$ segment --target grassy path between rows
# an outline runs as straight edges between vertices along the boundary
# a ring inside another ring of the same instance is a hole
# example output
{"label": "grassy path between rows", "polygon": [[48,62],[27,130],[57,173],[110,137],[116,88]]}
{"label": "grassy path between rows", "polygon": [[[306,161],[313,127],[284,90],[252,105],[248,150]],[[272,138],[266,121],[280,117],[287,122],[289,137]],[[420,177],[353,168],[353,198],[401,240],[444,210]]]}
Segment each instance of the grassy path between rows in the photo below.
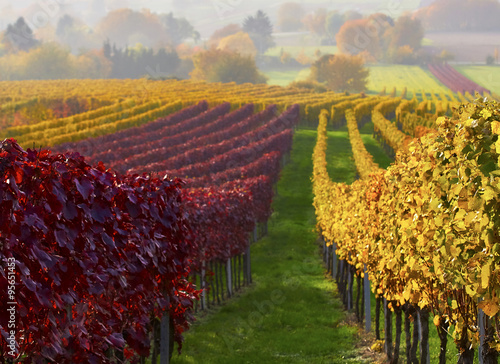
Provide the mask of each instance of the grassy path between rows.
{"label": "grassy path between rows", "polygon": [[[199,318],[186,335],[182,355],[173,354],[172,363],[356,363],[364,362],[356,345],[358,328],[346,324],[346,314],[336,296],[334,284],[326,278],[314,232],[315,216],[312,204],[312,153],[316,140],[316,130],[299,130],[295,136],[291,160],[283,170],[274,204],[274,212],[269,223],[269,235],[251,246],[253,285],[204,317]],[[344,157],[345,145],[339,145],[336,161],[348,173],[354,175],[352,159]],[[344,143],[349,141],[341,136]]]}
{"label": "grassy path between rows", "polygon": [[[253,278],[254,283],[221,306],[203,314],[185,335],[186,339],[181,356],[174,353],[171,363],[365,363],[368,358],[363,358],[358,328],[349,324],[346,313],[337,297],[335,284],[326,277],[316,240],[314,208],[312,204],[312,153],[316,140],[316,130],[301,129],[296,133],[290,163],[284,168],[274,203],[274,212],[269,223],[269,235],[253,245],[251,249]],[[353,183],[356,173],[347,128],[328,131],[328,145],[327,160],[330,177],[336,182]],[[372,136],[374,124],[368,123],[359,131],[367,149],[382,168],[386,168],[392,162]],[[372,309],[374,318],[374,300]]]}

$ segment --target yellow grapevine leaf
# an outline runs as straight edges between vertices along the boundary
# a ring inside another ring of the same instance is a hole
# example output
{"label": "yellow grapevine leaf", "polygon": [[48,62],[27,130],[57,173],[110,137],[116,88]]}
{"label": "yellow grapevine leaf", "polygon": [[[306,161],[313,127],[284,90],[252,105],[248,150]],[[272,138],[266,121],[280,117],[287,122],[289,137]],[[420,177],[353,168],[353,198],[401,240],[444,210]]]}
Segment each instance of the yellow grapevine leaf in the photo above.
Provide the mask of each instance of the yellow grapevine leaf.
{"label": "yellow grapevine leaf", "polygon": [[472,213],[468,213],[464,220],[465,220],[466,225],[470,225],[475,218],[476,216],[476,214]]}
{"label": "yellow grapevine leaf", "polygon": [[489,218],[487,214],[483,214],[480,224],[481,229],[482,228],[486,227],[489,223]]}
{"label": "yellow grapevine leaf", "polygon": [[487,288],[489,283],[490,273],[490,267],[491,263],[488,263],[482,267],[481,274],[481,282],[482,288]]}
{"label": "yellow grapevine leaf", "polygon": [[451,305],[453,310],[456,310],[458,307],[457,301],[456,300],[452,300],[452,301]]}
{"label": "yellow grapevine leaf", "polygon": [[466,288],[466,292],[469,296],[473,296],[476,295],[476,290],[473,288],[477,288],[475,286],[471,285],[466,285],[465,288]]}
{"label": "yellow grapevine leaf", "polygon": [[483,230],[481,234],[481,239],[484,241],[485,245],[491,249],[493,246],[494,242],[494,238],[493,234],[491,230],[487,229],[488,230]]}
{"label": "yellow grapevine leaf", "polygon": [[469,205],[469,204],[468,200],[460,198],[457,202],[458,205],[460,209],[467,209]]}
{"label": "yellow grapevine leaf", "polygon": [[481,209],[484,201],[483,199],[475,197],[475,198],[470,199],[468,203],[468,209],[471,210],[477,210]]}
{"label": "yellow grapevine leaf", "polygon": [[383,350],[384,341],[380,340],[378,340],[371,346],[371,350],[375,352],[382,352]]}
{"label": "yellow grapevine leaf", "polygon": [[481,301],[478,305],[479,308],[483,310],[485,314],[491,317],[496,315],[499,312],[500,308],[498,304],[498,302],[499,301],[491,299],[493,300],[487,300]]}
{"label": "yellow grapevine leaf", "polygon": [[435,225],[438,227],[444,226],[443,225],[443,219],[439,216],[437,216],[434,221]]}
{"label": "yellow grapevine leaf", "polygon": [[410,298],[410,293],[411,293],[410,289],[405,289],[403,292],[402,296],[405,301],[408,301]]}
{"label": "yellow grapevine leaf", "polygon": [[[443,117],[438,117],[436,120],[436,124],[439,126],[443,125],[445,122],[447,118],[442,116]],[[492,127],[493,129],[493,126]]]}
{"label": "yellow grapevine leaf", "polygon": [[496,134],[500,134],[500,122],[496,121],[492,121],[491,124],[491,129],[492,133]]}
{"label": "yellow grapevine leaf", "polygon": [[456,213],[455,218],[457,220],[463,220],[467,214],[467,211],[464,209],[460,208],[458,212]]}
{"label": "yellow grapevine leaf", "polygon": [[465,231],[466,229],[465,222],[462,220],[458,220],[460,221],[456,221],[455,225],[454,225],[456,230],[459,231]]}
{"label": "yellow grapevine leaf", "polygon": [[453,245],[450,245],[450,255],[453,257],[458,257],[461,251],[461,249]]}
{"label": "yellow grapevine leaf", "polygon": [[489,201],[495,198],[496,198],[497,195],[495,191],[492,187],[487,186],[484,188],[483,197],[486,201]]}
{"label": "yellow grapevine leaf", "polygon": [[429,209],[435,211],[439,210],[440,203],[441,203],[439,199],[435,198],[434,198],[430,201],[429,205]]}
{"label": "yellow grapevine leaf", "polygon": [[439,315],[435,315],[437,316],[434,316],[433,322],[435,326],[439,327],[441,322],[441,317]]}
{"label": "yellow grapevine leaf", "polygon": [[492,116],[492,112],[491,111],[487,109],[483,109],[480,113],[481,116],[485,119],[487,119]]}

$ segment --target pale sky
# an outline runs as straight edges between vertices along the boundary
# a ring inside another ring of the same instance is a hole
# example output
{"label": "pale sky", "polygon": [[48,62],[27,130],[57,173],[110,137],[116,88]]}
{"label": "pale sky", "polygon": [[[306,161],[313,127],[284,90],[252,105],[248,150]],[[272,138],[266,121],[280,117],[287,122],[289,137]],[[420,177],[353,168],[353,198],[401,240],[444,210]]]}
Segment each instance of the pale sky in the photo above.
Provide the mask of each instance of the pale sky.
{"label": "pale sky", "polygon": [[[56,25],[59,18],[66,13],[80,18],[90,26],[94,26],[108,11],[120,8],[127,7],[137,10],[145,8],[157,13],[167,13],[172,11],[176,17],[184,17],[194,25],[197,30],[205,36],[209,36],[214,30],[230,23],[241,23],[246,16],[251,15],[260,9],[266,12],[273,22],[278,8],[285,1],[251,0],[144,0],[20,0],[0,0],[0,29],[4,29],[8,24],[13,22],[20,16],[24,16],[28,23],[34,28],[42,28],[49,24]],[[356,0],[352,1],[344,0],[314,0],[312,1],[298,1],[309,11],[322,7],[332,10],[338,10],[343,11],[351,9],[364,13],[370,13],[381,11],[396,18],[403,12],[417,9],[422,0]]]}

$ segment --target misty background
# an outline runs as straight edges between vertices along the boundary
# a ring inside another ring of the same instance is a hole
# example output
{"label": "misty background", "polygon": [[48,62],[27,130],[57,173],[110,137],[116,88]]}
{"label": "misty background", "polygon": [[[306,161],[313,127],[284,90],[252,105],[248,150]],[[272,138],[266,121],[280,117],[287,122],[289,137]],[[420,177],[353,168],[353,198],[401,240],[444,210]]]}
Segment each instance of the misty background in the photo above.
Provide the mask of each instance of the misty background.
{"label": "misty background", "polygon": [[[6,2],[1,0],[0,7],[0,80],[66,78],[190,78],[211,81],[266,82],[266,78],[257,72],[284,68],[301,70],[310,66],[325,54],[361,55],[366,63],[403,64],[420,65],[435,62],[477,63],[495,65],[498,61],[498,47],[500,43],[500,4],[498,0],[478,0],[334,1],[281,2],[229,0],[51,0]],[[213,65],[223,58],[226,63],[235,61],[245,71],[245,77]]]}
{"label": "misty background", "polygon": [[[233,22],[241,23],[245,17],[259,9],[267,12],[274,23],[277,19],[277,8],[287,1],[274,1],[254,0],[250,1],[236,0],[108,0],[42,0],[38,1],[26,0],[7,1],[3,0],[0,3],[0,28],[4,28],[20,15],[29,18],[40,12],[53,12],[46,11],[48,7],[55,9],[54,14],[48,14],[47,26],[56,26],[58,19],[66,13],[79,18],[86,24],[93,27],[109,12],[117,9],[128,8],[139,11],[143,9],[148,9],[156,13],[168,13],[172,12],[179,17],[184,17],[206,37],[222,26]],[[333,0],[329,1],[298,1],[308,13],[319,8],[334,9],[341,11],[354,10],[367,14],[380,11],[390,11],[396,16],[406,11],[413,11],[432,2],[428,0],[418,0],[384,1],[376,0],[356,1]]]}

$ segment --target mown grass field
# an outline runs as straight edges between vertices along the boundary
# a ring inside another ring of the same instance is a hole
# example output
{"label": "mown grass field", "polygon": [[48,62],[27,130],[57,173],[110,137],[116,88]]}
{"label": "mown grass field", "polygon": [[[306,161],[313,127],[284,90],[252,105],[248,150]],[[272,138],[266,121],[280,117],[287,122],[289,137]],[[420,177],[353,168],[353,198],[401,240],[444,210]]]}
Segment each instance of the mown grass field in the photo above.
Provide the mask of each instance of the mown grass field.
{"label": "mown grass field", "polygon": [[[370,72],[368,78],[367,93],[372,94],[378,94],[385,88],[387,93],[390,93],[394,87],[396,87],[397,95],[401,95],[401,93],[406,86],[407,89],[407,97],[411,98],[414,92],[419,93],[423,91],[427,93],[438,93],[443,92],[448,94],[449,90],[437,80],[428,71],[423,69],[418,66],[392,65],[366,65]],[[263,72],[268,78],[268,84],[273,85],[287,86],[291,81],[305,80],[310,75],[309,67],[305,67],[301,69],[284,70],[275,70]],[[498,76],[499,88],[500,94],[500,67]]]}
{"label": "mown grass field", "polygon": [[288,70],[282,71],[284,70],[275,70],[263,72],[265,76],[269,78],[267,83],[270,85],[276,85],[285,87],[294,81],[306,80],[308,78],[310,71],[309,67],[305,67],[301,69]]}
{"label": "mown grass field", "polygon": [[315,60],[315,54],[318,49],[321,53],[321,55],[330,54],[334,54],[338,53],[337,46],[279,46],[271,48],[266,51],[265,55],[270,56],[280,57],[282,50],[289,53],[293,59],[303,51],[305,55]]}
{"label": "mown grass field", "polygon": [[448,93],[449,89],[443,85],[431,75],[429,71],[425,70],[418,66],[394,65],[369,65],[368,68],[370,72],[367,88],[369,93],[380,93],[385,87],[387,93],[390,93],[395,86],[399,96],[404,88],[407,87],[407,97],[412,97],[413,92],[420,92],[423,90],[427,93],[437,93],[441,92]]}

